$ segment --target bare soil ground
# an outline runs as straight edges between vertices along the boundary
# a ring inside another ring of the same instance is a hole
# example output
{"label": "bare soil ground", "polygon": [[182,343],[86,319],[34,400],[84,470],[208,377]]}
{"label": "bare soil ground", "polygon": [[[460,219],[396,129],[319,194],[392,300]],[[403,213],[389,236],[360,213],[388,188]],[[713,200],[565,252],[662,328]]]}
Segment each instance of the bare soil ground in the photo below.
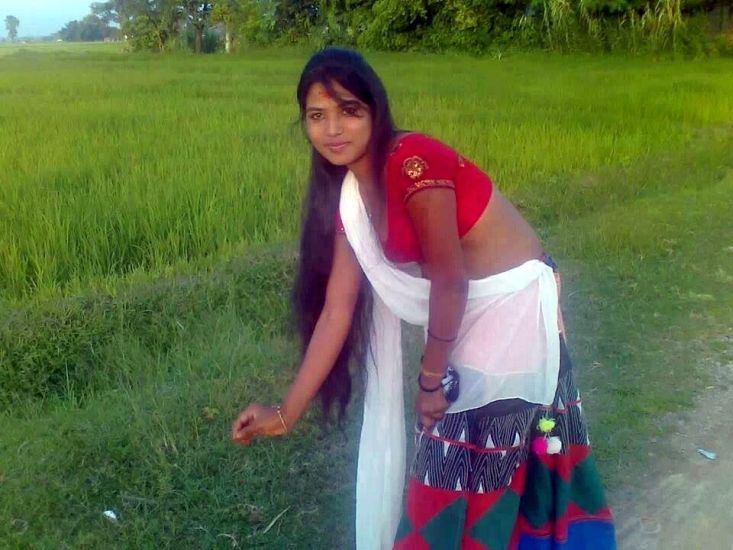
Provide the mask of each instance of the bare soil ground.
{"label": "bare soil ground", "polygon": [[[673,415],[666,419],[671,427],[671,433],[661,441],[652,441],[647,472],[628,482],[627,486],[609,495],[616,516],[619,548],[625,550],[733,550],[733,363],[729,361],[712,363],[713,380],[698,398],[696,407],[690,411]],[[717,454],[716,460],[709,460],[696,451],[699,447]],[[726,342],[733,343],[733,339],[729,335]]]}

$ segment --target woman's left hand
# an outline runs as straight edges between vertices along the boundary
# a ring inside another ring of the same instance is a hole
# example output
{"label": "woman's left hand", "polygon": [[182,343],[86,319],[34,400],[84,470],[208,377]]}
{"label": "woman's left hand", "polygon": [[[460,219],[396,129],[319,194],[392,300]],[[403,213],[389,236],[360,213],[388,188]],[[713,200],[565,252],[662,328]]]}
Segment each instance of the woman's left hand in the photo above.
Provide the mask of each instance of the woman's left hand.
{"label": "woman's left hand", "polygon": [[432,430],[435,424],[443,418],[449,405],[442,390],[431,392],[427,392],[419,390],[416,401],[416,411],[419,422],[425,430]]}
{"label": "woman's left hand", "polygon": [[265,406],[255,403],[253,403],[242,412],[232,424],[232,439],[237,443],[245,445],[250,444],[253,438],[266,436],[270,437],[284,435],[286,432],[286,427],[279,413],[277,408]]}

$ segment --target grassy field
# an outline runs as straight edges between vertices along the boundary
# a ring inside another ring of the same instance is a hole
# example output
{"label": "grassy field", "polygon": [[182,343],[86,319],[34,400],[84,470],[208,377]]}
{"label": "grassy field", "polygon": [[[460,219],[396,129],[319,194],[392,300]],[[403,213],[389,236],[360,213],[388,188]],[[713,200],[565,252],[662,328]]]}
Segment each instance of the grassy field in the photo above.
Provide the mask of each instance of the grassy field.
{"label": "grassy field", "polygon": [[[236,449],[228,440],[229,421],[250,400],[278,401],[298,362],[286,303],[309,149],[296,122],[294,87],[307,54],[293,51],[259,51],[236,57],[128,55],[110,47],[65,46],[0,49],[0,441],[0,545],[12,547],[348,548],[353,534],[354,469],[360,413],[356,399],[346,429],[321,432],[314,413],[288,438]],[[682,410],[706,383],[706,363],[731,359],[724,340],[733,320],[733,226],[730,214],[733,180],[733,62],[724,60],[662,61],[610,57],[518,55],[495,59],[407,54],[369,55],[387,85],[400,126],[428,132],[450,143],[485,168],[536,225],[564,271],[571,350],[577,366],[597,454],[610,488],[633,481],[653,438],[667,433],[666,413]],[[101,512],[115,510],[120,522],[109,523]]]}

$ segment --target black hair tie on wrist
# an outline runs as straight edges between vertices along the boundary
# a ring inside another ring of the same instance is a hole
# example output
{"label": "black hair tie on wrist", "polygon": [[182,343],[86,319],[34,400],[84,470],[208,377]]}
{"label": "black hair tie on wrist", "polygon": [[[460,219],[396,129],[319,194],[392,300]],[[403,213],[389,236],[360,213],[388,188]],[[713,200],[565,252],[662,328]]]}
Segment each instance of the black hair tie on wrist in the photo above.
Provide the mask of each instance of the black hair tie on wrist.
{"label": "black hair tie on wrist", "polygon": [[434,388],[428,388],[423,385],[422,378],[422,374],[421,372],[418,376],[418,383],[421,390],[430,393],[432,393],[442,389],[442,381]]}
{"label": "black hair tie on wrist", "polygon": [[427,330],[428,336],[438,341],[448,343],[453,342],[457,339],[457,335],[451,338],[445,338],[439,337],[432,333],[430,329],[428,328]]}

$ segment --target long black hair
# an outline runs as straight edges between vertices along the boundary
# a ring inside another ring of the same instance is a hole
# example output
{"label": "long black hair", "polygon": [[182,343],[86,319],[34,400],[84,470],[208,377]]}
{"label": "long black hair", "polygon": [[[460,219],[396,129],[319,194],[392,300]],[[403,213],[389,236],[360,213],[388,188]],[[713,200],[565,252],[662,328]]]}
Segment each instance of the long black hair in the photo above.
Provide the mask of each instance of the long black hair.
{"label": "long black hair", "polygon": [[[335,237],[335,222],[339,204],[341,184],[348,167],[333,165],[312,147],[309,187],[303,205],[303,218],[300,245],[299,266],[293,292],[293,307],[303,351],[307,348],[324,305],[327,284],[332,267]],[[353,50],[329,47],[312,56],[302,72],[297,90],[301,121],[305,120],[306,97],[312,85],[320,83],[337,99],[332,87],[336,82],[369,107],[372,125],[368,151],[378,194],[384,197],[383,171],[391,141],[397,132],[390,111],[386,90],[376,73],[361,55]],[[324,414],[327,419],[334,403],[338,405],[338,417],[341,421],[351,395],[351,376],[349,365],[351,357],[362,365],[366,354],[371,313],[371,295],[368,282],[363,280],[350,331],[332,369],[319,390]]]}

